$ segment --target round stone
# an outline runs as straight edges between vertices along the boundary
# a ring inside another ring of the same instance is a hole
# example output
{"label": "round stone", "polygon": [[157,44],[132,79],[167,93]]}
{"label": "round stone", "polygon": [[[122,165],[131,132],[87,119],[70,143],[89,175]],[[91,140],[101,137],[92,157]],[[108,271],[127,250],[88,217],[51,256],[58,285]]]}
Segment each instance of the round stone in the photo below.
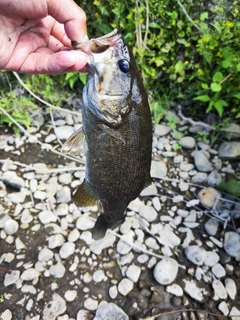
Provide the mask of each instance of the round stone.
{"label": "round stone", "polygon": [[75,243],[71,242],[67,242],[63,244],[59,252],[59,254],[62,259],[66,259],[70,256],[75,252]]}
{"label": "round stone", "polygon": [[227,232],[226,232],[224,237],[224,241],[223,245],[226,252],[229,256],[234,257],[240,257],[240,236],[238,233],[231,231]]}
{"label": "round stone", "polygon": [[104,270],[98,270],[94,272],[93,275],[93,281],[94,281],[98,283],[102,281],[104,279],[105,275],[103,271]]}
{"label": "round stone", "polygon": [[52,211],[48,210],[43,210],[45,211],[40,212],[38,216],[38,217],[42,224],[46,224],[51,222],[55,222],[57,221],[57,217]]}
{"label": "round stone", "polygon": [[76,228],[80,230],[85,230],[92,229],[94,227],[95,223],[95,221],[89,217],[84,215],[79,217],[76,223]]}
{"label": "round stone", "polygon": [[140,206],[139,215],[148,221],[151,222],[155,220],[156,220],[158,215],[156,211],[153,207],[145,205],[144,204],[141,208]]}
{"label": "round stone", "polygon": [[6,274],[4,280],[4,286],[6,287],[14,283],[18,280],[20,275],[20,271],[18,270],[13,270],[7,273]]}
{"label": "round stone", "polygon": [[210,218],[205,224],[204,226],[207,233],[211,236],[215,236],[217,232],[219,224],[219,223],[216,219]]}
{"label": "round stone", "polygon": [[89,310],[93,311],[97,309],[98,305],[98,301],[94,299],[90,298],[87,298],[84,302],[84,307],[88,310]]}
{"label": "round stone", "polygon": [[211,187],[208,187],[203,189],[198,193],[198,197],[202,205],[208,208],[212,208],[214,206],[215,202],[220,195],[219,195],[218,191]]}
{"label": "round stone", "polygon": [[140,276],[141,272],[141,268],[138,266],[134,265],[130,265],[127,270],[126,272],[126,276],[131,280],[136,283],[138,280]]}
{"label": "round stone", "polygon": [[111,299],[115,299],[116,298],[118,293],[117,286],[115,285],[109,288],[109,295]]}
{"label": "round stone", "polygon": [[38,260],[41,262],[46,262],[53,258],[53,252],[47,248],[44,248],[39,252],[38,256]]}
{"label": "round stone", "polygon": [[19,226],[18,222],[12,219],[9,219],[11,220],[6,221],[4,225],[4,232],[5,230],[6,234],[11,235],[15,234],[18,230],[19,228]]}
{"label": "round stone", "polygon": [[166,285],[172,283],[175,279],[177,275],[178,271],[178,265],[177,261],[171,258],[164,258],[159,262],[158,262],[154,268],[153,274],[156,281],[161,284],[164,285]]}
{"label": "round stone", "polygon": [[195,147],[195,142],[194,138],[193,138],[189,136],[184,136],[186,137],[182,137],[179,141],[179,144],[185,149],[191,149]]}
{"label": "round stone", "polygon": [[201,265],[203,264],[205,259],[206,253],[205,249],[202,247],[196,246],[198,245],[195,245],[187,247],[184,250],[184,252],[188,260],[189,260],[195,264],[197,265]]}
{"label": "round stone", "polygon": [[177,284],[173,284],[168,286],[167,285],[166,290],[167,292],[179,297],[182,296],[183,296],[183,289]]}
{"label": "round stone", "polygon": [[66,301],[70,302],[74,301],[77,295],[77,290],[67,290],[64,295],[64,296],[66,300]]}
{"label": "round stone", "polygon": [[125,296],[130,292],[131,292],[134,286],[134,285],[133,281],[129,280],[131,279],[123,278],[118,285],[118,289],[119,293],[123,295],[124,296]]}
{"label": "round stone", "polygon": [[39,276],[39,271],[37,271],[37,270],[33,268],[30,268],[26,270],[21,274],[21,279],[24,281],[30,281],[38,278]]}
{"label": "round stone", "polygon": [[218,278],[224,277],[226,275],[226,271],[225,270],[222,266],[222,265],[218,263],[216,264],[212,267],[212,273]]}
{"label": "round stone", "polygon": [[228,294],[231,299],[234,300],[236,296],[237,292],[237,289],[236,284],[233,279],[229,278],[225,279],[225,287]]}

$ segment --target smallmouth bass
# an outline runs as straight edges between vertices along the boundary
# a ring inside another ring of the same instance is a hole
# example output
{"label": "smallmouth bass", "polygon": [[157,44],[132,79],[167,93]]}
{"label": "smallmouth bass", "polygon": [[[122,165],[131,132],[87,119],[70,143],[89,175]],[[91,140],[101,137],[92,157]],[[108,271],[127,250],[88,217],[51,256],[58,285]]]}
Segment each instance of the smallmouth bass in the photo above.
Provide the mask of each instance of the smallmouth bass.
{"label": "smallmouth bass", "polygon": [[92,237],[97,240],[103,237],[108,229],[114,228],[124,221],[124,212],[130,202],[135,199],[150,182],[150,171],[152,144],[152,127],[151,116],[146,93],[132,53],[124,41],[121,34],[116,29],[109,34],[102,37],[90,40],[90,47],[88,68],[89,72],[88,79],[83,91],[83,98],[84,106],[82,110],[83,126],[68,139],[62,149],[64,153],[79,155],[86,139],[86,172],[85,179],[73,196],[75,204],[79,207],[94,205],[100,201],[103,211],[98,218],[93,230]]}

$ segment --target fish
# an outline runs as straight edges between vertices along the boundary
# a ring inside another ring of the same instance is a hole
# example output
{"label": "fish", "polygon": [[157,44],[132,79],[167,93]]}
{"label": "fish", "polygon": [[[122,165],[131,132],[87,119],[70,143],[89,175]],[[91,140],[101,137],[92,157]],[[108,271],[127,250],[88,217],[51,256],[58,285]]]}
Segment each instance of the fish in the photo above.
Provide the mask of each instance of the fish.
{"label": "fish", "polygon": [[[109,34],[90,40],[90,50],[88,54],[88,79],[83,91],[83,100],[82,115],[83,123],[82,128],[73,133],[63,146],[62,151],[69,154],[79,155],[84,149],[86,153],[86,166],[85,179],[73,196],[75,204],[79,207],[91,206],[101,203],[102,212],[98,217],[92,232],[92,239],[98,240],[104,237],[108,229],[113,229],[124,222],[126,209],[130,202],[140,195],[142,190],[151,183],[150,170],[152,146],[152,120],[147,95],[132,52],[124,40],[120,31],[116,29]],[[81,51],[81,44],[79,48],[75,45]]]}

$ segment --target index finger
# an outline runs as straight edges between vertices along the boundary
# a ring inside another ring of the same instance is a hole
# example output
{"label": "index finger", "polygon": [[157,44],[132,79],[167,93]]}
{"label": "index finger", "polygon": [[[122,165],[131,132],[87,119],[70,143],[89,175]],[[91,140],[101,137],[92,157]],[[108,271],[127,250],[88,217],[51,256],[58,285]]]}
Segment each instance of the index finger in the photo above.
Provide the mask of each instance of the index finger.
{"label": "index finger", "polygon": [[65,31],[70,40],[77,42],[84,42],[88,40],[87,33],[86,19],[86,15],[84,11],[72,0],[48,0],[48,14],[64,25]]}

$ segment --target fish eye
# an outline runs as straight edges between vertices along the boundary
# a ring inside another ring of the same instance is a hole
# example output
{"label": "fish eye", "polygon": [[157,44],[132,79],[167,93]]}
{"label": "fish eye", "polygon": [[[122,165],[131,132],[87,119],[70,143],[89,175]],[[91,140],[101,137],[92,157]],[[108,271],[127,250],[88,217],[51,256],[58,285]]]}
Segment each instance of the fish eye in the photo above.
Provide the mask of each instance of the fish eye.
{"label": "fish eye", "polygon": [[124,59],[120,60],[118,63],[119,67],[122,72],[127,73],[129,72],[129,64],[128,60]]}

